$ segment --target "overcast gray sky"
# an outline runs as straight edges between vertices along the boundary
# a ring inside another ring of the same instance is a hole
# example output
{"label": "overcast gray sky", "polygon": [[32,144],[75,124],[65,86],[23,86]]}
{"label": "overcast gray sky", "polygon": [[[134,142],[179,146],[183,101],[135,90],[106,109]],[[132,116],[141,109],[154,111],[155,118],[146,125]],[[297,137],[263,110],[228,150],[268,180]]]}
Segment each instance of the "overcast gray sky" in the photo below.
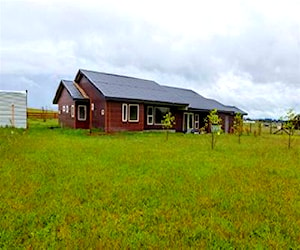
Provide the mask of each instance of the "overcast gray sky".
{"label": "overcast gray sky", "polygon": [[300,114],[300,1],[296,0],[271,1],[265,0],[257,0],[163,1],[122,0],[97,1],[81,0],[77,1],[63,0],[58,1],[26,0],[0,0],[0,90],[29,90],[29,107],[38,107],[57,108],[51,103],[61,78],[73,80],[79,68],[125,75],[154,80],[160,84],[192,89],[206,97],[213,98],[225,104],[234,105],[246,111],[253,118],[278,118],[286,113],[287,109],[292,108]]}

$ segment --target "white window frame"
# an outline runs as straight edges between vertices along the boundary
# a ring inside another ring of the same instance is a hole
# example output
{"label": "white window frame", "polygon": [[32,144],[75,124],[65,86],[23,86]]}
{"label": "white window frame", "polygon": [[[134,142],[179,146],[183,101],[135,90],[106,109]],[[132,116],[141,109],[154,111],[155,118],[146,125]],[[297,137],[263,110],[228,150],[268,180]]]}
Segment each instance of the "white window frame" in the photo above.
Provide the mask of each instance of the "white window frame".
{"label": "white window frame", "polygon": [[[86,121],[87,117],[87,106],[85,105],[78,105],[77,109],[77,113],[78,121]],[[84,108],[84,118],[80,118],[80,108],[84,107],[82,108]]]}
{"label": "white window frame", "polygon": [[91,110],[94,111],[95,107],[94,103],[91,103]]}
{"label": "white window frame", "polygon": [[[153,106],[148,106],[147,109],[147,125],[153,125],[154,123],[154,110]],[[152,114],[149,114],[149,109],[152,109]],[[149,118],[152,118],[152,122],[149,122]]]}
{"label": "white window frame", "polygon": [[69,107],[70,106],[66,105],[66,113],[69,113]]}
{"label": "white window frame", "polygon": [[75,109],[74,105],[71,105],[71,117],[74,118],[75,114]]}
{"label": "white window frame", "polygon": [[66,109],[65,105],[63,105],[62,108],[62,112],[64,113]]}
{"label": "white window frame", "polygon": [[[139,122],[139,104],[129,104],[128,107],[128,116],[127,114],[128,117],[128,121],[131,122]],[[137,107],[137,119],[135,120],[131,120],[130,117],[130,111],[131,107]]]}
{"label": "white window frame", "polygon": [[123,103],[122,106],[122,122],[127,122],[128,116],[128,105]]}
{"label": "white window frame", "polygon": [[194,121],[195,125],[194,124],[195,128],[195,129],[199,129],[199,114],[195,114],[194,120],[195,119]]}

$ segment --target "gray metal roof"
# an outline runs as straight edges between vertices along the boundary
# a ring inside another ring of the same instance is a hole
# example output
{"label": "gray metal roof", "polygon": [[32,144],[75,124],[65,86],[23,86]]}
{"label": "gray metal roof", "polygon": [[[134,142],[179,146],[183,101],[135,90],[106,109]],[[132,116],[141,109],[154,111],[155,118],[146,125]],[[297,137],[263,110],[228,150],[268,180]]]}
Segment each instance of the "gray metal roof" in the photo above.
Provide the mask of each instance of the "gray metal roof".
{"label": "gray metal roof", "polygon": [[[226,106],[215,100],[206,98],[191,90],[160,85],[154,81],[119,75],[98,72],[80,69],[75,80],[80,80],[76,78],[82,74],[107,98],[120,99],[140,100],[142,101],[166,103],[188,106],[188,108],[198,110],[209,110],[216,109],[220,111],[247,114],[243,111],[233,106]],[[67,84],[71,87],[70,83]]]}
{"label": "gray metal roof", "polygon": [[239,113],[246,114],[245,112],[235,107],[231,106],[224,105],[217,101],[212,99],[206,98],[197,93],[193,91],[188,89],[178,88],[166,86],[161,86],[165,88],[183,102],[185,102],[189,103],[189,107],[190,109],[201,110],[211,110],[216,109],[219,111]]}
{"label": "gray metal roof", "polygon": [[188,102],[182,102],[175,96],[166,89],[154,81],[147,80],[125,76],[103,73],[85,70],[80,70],[80,72],[88,78],[95,86],[106,98],[123,99],[141,100],[144,101],[155,102],[168,103],[182,105],[188,105]]}
{"label": "gray metal roof", "polygon": [[73,81],[65,80],[60,81],[62,82],[62,83],[65,87],[73,99],[86,99],[80,92],[74,84],[74,82]]}

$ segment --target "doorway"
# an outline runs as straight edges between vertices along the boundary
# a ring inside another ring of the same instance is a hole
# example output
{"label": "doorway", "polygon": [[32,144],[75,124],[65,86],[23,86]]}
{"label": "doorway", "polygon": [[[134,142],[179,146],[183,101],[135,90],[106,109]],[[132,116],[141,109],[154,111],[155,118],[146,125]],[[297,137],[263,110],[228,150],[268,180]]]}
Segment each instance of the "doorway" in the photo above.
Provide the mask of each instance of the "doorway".
{"label": "doorway", "polygon": [[186,132],[191,132],[194,128],[194,114],[192,113],[184,113],[183,126],[183,131]]}

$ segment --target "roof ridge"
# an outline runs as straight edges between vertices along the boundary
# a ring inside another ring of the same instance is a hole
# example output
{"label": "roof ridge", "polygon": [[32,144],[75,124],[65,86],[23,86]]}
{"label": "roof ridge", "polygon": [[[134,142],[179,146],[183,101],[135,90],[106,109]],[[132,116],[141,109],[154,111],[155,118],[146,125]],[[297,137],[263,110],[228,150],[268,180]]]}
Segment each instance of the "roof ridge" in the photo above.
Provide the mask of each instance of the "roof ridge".
{"label": "roof ridge", "polygon": [[114,76],[118,77],[127,78],[141,80],[150,82],[154,82],[159,85],[161,84],[159,84],[153,80],[149,80],[147,79],[135,77],[123,75],[111,73],[101,72],[93,70],[79,69],[82,73],[84,71],[88,72],[101,74],[106,75]]}

